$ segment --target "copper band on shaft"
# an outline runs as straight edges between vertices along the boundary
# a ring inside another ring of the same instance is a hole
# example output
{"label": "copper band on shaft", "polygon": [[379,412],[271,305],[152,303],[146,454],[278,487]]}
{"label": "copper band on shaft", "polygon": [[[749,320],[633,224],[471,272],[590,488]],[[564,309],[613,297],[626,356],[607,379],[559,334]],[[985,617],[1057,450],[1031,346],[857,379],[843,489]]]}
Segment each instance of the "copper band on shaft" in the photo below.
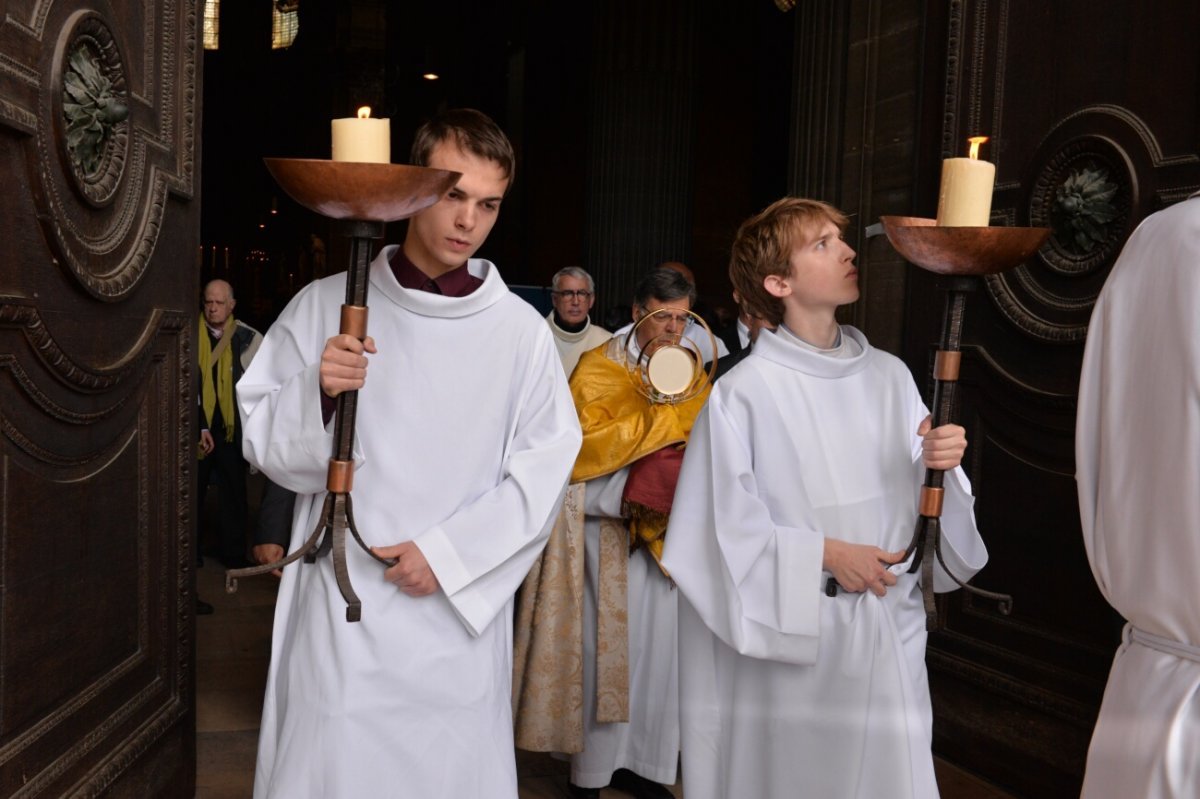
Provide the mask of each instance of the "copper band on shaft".
{"label": "copper band on shaft", "polygon": [[936,354],[934,369],[934,378],[940,381],[958,381],[961,358],[961,351],[953,351],[939,350]]}
{"label": "copper band on shaft", "polygon": [[931,518],[936,518],[940,517],[943,503],[944,489],[922,486],[919,503],[919,511],[920,515]]}
{"label": "copper band on shaft", "polygon": [[352,490],[353,476],[353,461],[347,460],[330,459],[328,463],[327,480],[327,489],[330,493],[339,494],[347,494]]}
{"label": "copper band on shaft", "polygon": [[368,308],[364,306],[358,306],[343,304],[341,308],[341,314],[340,333],[349,334],[360,340],[366,339],[367,331],[367,318]]}

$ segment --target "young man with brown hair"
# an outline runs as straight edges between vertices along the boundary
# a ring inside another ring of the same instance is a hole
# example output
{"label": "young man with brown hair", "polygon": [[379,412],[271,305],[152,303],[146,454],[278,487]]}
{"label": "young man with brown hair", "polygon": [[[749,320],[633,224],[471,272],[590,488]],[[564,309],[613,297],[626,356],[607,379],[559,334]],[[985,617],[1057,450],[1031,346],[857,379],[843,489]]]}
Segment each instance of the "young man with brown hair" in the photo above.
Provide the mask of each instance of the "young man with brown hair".
{"label": "young man with brown hair", "polygon": [[[779,328],[761,332],[751,353],[717,383],[692,432],[678,485],[663,561],[682,593],[679,612],[683,779],[689,799],[810,796],[831,799],[878,796],[925,799],[938,796],[930,750],[932,720],[924,661],[925,616],[919,582],[902,561],[917,517],[916,499],[925,468],[948,469],[943,527],[946,564],[964,580],[983,566],[987,556],[974,523],[969,484],[958,466],[967,443],[961,426],[947,425],[930,431],[926,408],[908,371],[900,360],[872,348],[859,330],[836,323],[835,310],[859,298],[855,251],[842,239],[846,216],[822,202],[785,197],[741,225],[732,248],[730,277],[747,310]],[[943,573],[937,591],[955,587]]]}
{"label": "young man with brown hair", "polygon": [[283,311],[239,387],[247,458],[298,498],[291,544],[295,549],[315,527],[324,496],[327,462],[332,451],[334,396],[369,385],[359,394],[353,496],[356,527],[378,556],[398,560],[386,568],[352,543],[346,548],[350,576],[362,602],[362,622],[349,624],[329,557],[285,567],[279,591],[255,782],[255,797],[517,797],[510,703],[512,596],[544,544],[581,440],[578,422],[550,331],[534,309],[507,289],[493,263],[472,257],[488,236],[514,173],[512,149],[495,123],[478,111],[456,110],[442,115],[419,130],[412,153],[415,163],[462,173],[457,183],[439,202],[411,218],[403,246],[385,246],[370,266],[370,336],[363,341],[338,332],[346,278],[339,274],[307,286]]}

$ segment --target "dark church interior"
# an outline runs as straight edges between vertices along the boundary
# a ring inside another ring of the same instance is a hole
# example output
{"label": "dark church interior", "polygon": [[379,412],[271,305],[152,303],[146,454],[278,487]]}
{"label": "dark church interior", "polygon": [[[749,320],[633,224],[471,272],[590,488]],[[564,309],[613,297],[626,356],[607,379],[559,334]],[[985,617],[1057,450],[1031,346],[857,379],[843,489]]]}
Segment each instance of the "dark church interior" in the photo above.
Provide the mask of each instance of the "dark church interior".
{"label": "dark church interior", "polygon": [[[785,194],[825,199],[850,216],[846,239],[859,255],[861,298],[842,317],[907,364],[930,402],[946,283],[900,256],[877,225],[882,216],[934,216],[942,160],[964,154],[968,136],[989,135],[985,156],[997,166],[990,225],[1051,228],[1048,242],[1020,267],[982,279],[968,297],[955,414],[971,442],[964,462],[990,562],[972,583],[1013,597],[1011,613],[963,591],[940,595],[926,654],[934,712],[933,747],[943,799],[1056,799],[1078,795],[1093,727],[1123,622],[1097,589],[1081,537],[1073,452],[1078,381],[1091,308],[1123,244],[1143,218],[1200,190],[1200,4],[1187,0],[1034,3],[1029,0],[611,0],[580,4],[527,0],[105,0],[11,1],[0,24],[0,168],[8,187],[0,201],[6,244],[0,268],[0,796],[248,796],[269,637],[274,578],[257,576],[226,596],[218,564],[194,565],[194,536],[212,514],[211,503],[195,513],[193,346],[202,284],[219,277],[235,287],[239,317],[265,332],[292,296],[311,280],[346,270],[351,248],[332,223],[294,202],[270,177],[262,158],[329,158],[331,119],[351,116],[361,104],[390,120],[392,162],[406,163],[416,126],[446,108],[475,107],[496,119],[517,150],[517,173],[496,228],[480,253],[545,313],[550,276],[566,265],[583,265],[597,280],[596,318],[627,304],[638,277],[664,260],[688,263],[706,305],[730,313],[729,245],[741,221]],[[122,150],[85,181],[72,171],[61,114],[64,52],[80,36],[93,44],[129,105]],[[562,763],[519,753],[523,798],[565,795]],[[217,612],[197,619],[192,609],[196,586]],[[381,243],[402,242],[405,223],[395,222]]]}

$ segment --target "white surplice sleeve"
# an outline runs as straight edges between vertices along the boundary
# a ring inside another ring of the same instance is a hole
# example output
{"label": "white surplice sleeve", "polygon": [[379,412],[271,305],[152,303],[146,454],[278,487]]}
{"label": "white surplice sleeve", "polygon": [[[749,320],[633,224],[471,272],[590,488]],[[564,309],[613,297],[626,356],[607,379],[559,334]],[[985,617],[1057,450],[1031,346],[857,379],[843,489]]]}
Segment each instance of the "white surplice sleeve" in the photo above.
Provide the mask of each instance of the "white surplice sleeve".
{"label": "white surplice sleeve", "polygon": [[[974,513],[974,500],[969,480],[961,466],[945,472],[943,480],[943,505],[940,518],[941,536],[941,549],[946,565],[959,580],[967,582],[987,564],[988,553],[977,528]],[[917,486],[923,485],[926,468],[922,456],[922,438],[915,433],[929,412],[913,383],[910,394],[911,426],[913,433],[913,462]],[[958,584],[947,575],[940,562],[934,561],[934,591],[940,593],[958,590]]]}
{"label": "white surplice sleeve", "polygon": [[539,555],[548,538],[582,439],[577,416],[550,332],[543,324],[534,341],[524,376],[514,384],[513,391],[519,391],[516,420],[507,443],[501,478],[496,486],[464,506],[447,519],[413,537],[459,616],[472,635],[478,635],[511,599]]}
{"label": "white surplice sleeve", "polygon": [[[337,320],[330,317],[321,300],[320,283],[313,283],[301,291],[273,324],[249,367],[237,385],[237,396],[243,429],[243,453],[247,461],[261,470],[275,483],[297,493],[312,494],[325,491],[328,462],[333,453],[332,424],[327,431],[322,416],[319,381],[320,356],[327,338],[337,332]],[[331,321],[333,332],[327,332]]]}
{"label": "white surplice sleeve", "polygon": [[689,439],[673,504],[663,560],[666,569],[705,624],[728,645],[746,656],[808,665],[816,661],[819,640],[821,581],[824,538],[819,531],[776,525],[758,494],[746,435],[737,429],[724,407],[718,392],[714,392],[700,413]]}

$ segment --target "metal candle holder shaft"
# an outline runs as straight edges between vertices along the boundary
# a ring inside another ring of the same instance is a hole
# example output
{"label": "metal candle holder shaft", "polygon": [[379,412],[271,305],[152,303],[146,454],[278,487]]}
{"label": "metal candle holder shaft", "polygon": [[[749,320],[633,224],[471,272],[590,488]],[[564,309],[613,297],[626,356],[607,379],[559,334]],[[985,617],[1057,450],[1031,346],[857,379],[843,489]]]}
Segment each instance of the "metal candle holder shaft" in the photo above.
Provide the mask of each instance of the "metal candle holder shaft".
{"label": "metal candle holder shaft", "polygon": [[[345,302],[341,307],[340,332],[364,341],[367,334],[367,301],[372,241],[383,238],[385,222],[405,218],[434,203],[458,180],[459,173],[420,167],[385,164],[367,164],[299,159],[266,159],[269,171],[294,200],[316,212],[337,219],[337,232],[351,240],[350,268],[347,273]],[[333,454],[327,467],[327,492],[320,515],[309,537],[296,551],[273,563],[226,572],[226,590],[236,591],[238,579],[277,570],[302,557],[309,564],[330,553],[338,588],[347,604],[346,617],[350,623],[361,620],[361,603],[351,584],[346,557],[346,533],[347,529],[364,552],[388,567],[397,561],[377,556],[364,542],[354,520],[351,496],[358,390],[341,392],[336,399]]]}
{"label": "metal candle holder shaft", "polygon": [[[951,422],[961,361],[961,340],[966,294],[976,288],[980,275],[999,273],[1024,262],[1043,244],[1051,231],[1045,228],[971,227],[937,227],[934,219],[886,216],[881,218],[886,233],[894,248],[909,261],[927,270],[947,277],[947,293],[941,343],[934,364],[934,393],[931,412],[931,425],[937,427]],[[944,491],[944,471],[927,468],[919,500],[919,513],[912,538],[906,550],[905,558],[913,557],[910,573],[920,570],[927,629],[935,629],[937,616],[933,587],[934,558],[955,583],[969,592],[997,602],[1001,613],[1007,615],[1013,609],[1010,595],[983,590],[962,581],[948,568],[942,553],[940,521]]]}
{"label": "metal candle holder shaft", "polygon": [[[1007,616],[1011,611],[1012,599],[1010,595],[986,591],[963,582],[947,567],[942,553],[940,520],[944,495],[944,470],[927,468],[920,494],[919,512],[913,536],[905,552],[905,559],[915,554],[908,572],[920,570],[927,629],[935,629],[937,613],[933,589],[933,566],[935,557],[948,576],[964,590],[998,602],[1000,612]],[[941,345],[935,357],[934,372],[934,391],[931,413],[931,425],[935,428],[951,422],[961,361],[961,336],[967,291],[974,291],[978,279],[974,277],[953,277],[948,282]]]}

